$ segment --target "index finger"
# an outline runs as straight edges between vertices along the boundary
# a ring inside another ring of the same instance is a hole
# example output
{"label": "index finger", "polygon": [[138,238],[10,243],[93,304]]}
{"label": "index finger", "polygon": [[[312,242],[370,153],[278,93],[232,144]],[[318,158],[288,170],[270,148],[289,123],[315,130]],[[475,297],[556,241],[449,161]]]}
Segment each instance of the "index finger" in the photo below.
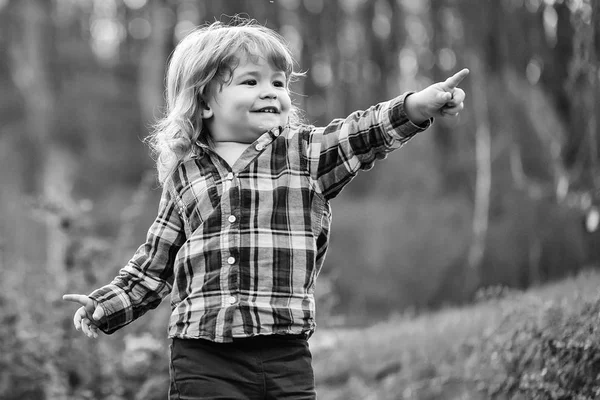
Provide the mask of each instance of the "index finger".
{"label": "index finger", "polygon": [[62,298],[63,300],[77,303],[83,306],[89,305],[88,304],[88,296],[84,295],[76,294],[64,294]]}
{"label": "index finger", "polygon": [[466,68],[465,68],[445,80],[444,84],[449,88],[447,89],[453,89],[457,87],[464,78],[468,75],[470,71]]}

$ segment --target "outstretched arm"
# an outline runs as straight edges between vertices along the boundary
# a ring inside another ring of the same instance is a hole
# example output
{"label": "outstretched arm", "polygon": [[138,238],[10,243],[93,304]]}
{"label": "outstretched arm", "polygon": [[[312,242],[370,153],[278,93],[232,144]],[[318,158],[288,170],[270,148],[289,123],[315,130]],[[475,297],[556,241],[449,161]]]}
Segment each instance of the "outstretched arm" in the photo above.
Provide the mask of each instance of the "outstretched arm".
{"label": "outstretched arm", "polygon": [[366,170],[371,168],[376,160],[385,158],[389,152],[399,148],[415,135],[429,127],[433,117],[456,117],[462,108],[465,94],[457,85],[469,74],[469,69],[464,69],[442,82],[434,84],[416,93],[411,92],[405,93],[391,100],[375,105],[364,111],[356,111],[344,119],[337,119],[324,127],[314,127],[307,133],[303,147],[308,171],[316,190],[325,196],[328,200],[334,198],[359,170]]}
{"label": "outstretched arm", "polygon": [[444,81],[433,84],[426,88],[407,97],[405,101],[405,109],[408,117],[414,124],[419,124],[433,117],[446,117],[455,118],[464,107],[463,102],[465,98],[465,92],[457,86],[469,73],[469,69],[463,69]]}
{"label": "outstretched arm", "polygon": [[109,284],[97,289],[88,295],[74,294],[65,295],[64,300],[75,302],[83,306],[76,311],[74,318],[75,329],[82,330],[88,337],[96,337],[98,329],[109,334],[128,324],[149,310],[157,307],[163,298],[171,291],[173,276],[173,267],[177,252],[186,239],[182,220],[170,192],[164,187],[157,217],[149,229],[146,243],[140,246],[130,261],[119,272],[118,276]]}

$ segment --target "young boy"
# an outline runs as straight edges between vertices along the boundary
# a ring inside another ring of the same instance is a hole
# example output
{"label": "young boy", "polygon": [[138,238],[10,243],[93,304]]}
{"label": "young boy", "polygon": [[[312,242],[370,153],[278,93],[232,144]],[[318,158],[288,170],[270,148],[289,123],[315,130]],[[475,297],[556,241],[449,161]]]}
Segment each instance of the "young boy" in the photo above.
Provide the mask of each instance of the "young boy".
{"label": "young boy", "polygon": [[295,75],[292,55],[282,38],[271,30],[251,22],[231,26],[215,23],[191,33],[177,46],[170,61],[167,79],[167,113],[153,133],[151,144],[157,155],[157,166],[163,191],[157,218],[149,229],[147,240],[112,282],[88,295],[65,295],[63,299],[81,304],[74,317],[75,327],[90,337],[114,332],[158,305],[170,292],[172,312],[167,333],[171,339],[171,399],[312,399],[316,398],[308,339],[315,329],[314,286],[327,250],[331,217],[329,201],[362,169],[369,169],[375,160],[381,159],[430,125],[433,117],[455,118],[463,107],[464,92],[457,87],[468,69],[416,93],[407,93],[319,128],[300,123],[287,86]]}

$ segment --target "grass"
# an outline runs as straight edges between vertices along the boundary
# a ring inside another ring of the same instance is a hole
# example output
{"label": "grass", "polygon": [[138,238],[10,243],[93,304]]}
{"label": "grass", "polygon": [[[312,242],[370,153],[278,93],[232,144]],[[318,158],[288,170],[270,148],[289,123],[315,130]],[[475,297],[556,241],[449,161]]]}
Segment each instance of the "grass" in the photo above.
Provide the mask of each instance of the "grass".
{"label": "grass", "polygon": [[507,347],[509,343],[528,341],[526,326],[544,326],[552,324],[557,312],[561,315],[578,315],[587,304],[597,302],[600,274],[594,271],[584,271],[577,276],[522,292],[511,292],[504,297],[491,299],[468,306],[450,308],[414,317],[396,317],[365,329],[343,330],[318,330],[311,340],[319,398],[324,400],[351,399],[489,399],[520,398],[502,393],[502,388],[514,387],[515,371],[523,370],[522,359],[531,358],[536,346]]}

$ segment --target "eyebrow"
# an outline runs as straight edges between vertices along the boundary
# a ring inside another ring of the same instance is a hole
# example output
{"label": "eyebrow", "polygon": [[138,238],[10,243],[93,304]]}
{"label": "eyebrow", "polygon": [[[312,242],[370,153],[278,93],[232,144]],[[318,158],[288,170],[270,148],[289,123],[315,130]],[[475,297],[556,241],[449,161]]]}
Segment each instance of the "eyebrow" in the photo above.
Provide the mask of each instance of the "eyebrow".
{"label": "eyebrow", "polygon": [[[245,71],[240,71],[239,76],[238,74],[237,78],[242,78],[247,76],[256,77],[260,77],[261,73],[257,70],[247,70]],[[272,75],[275,76],[281,75],[285,80],[286,76],[285,72],[281,71],[277,71]]]}

